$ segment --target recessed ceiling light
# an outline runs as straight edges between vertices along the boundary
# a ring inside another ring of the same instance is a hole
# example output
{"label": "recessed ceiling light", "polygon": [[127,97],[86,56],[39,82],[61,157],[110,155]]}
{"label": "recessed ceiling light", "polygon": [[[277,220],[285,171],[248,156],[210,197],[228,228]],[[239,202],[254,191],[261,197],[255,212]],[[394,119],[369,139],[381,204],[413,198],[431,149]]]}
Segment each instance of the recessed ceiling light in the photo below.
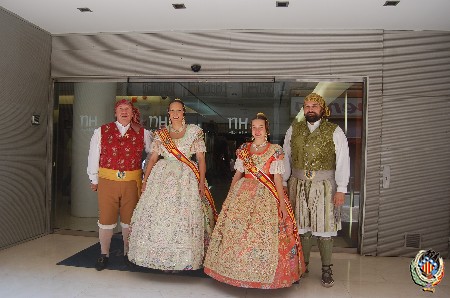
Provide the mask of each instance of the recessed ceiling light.
{"label": "recessed ceiling light", "polygon": [[397,4],[401,1],[386,1],[384,5],[382,6],[397,6]]}
{"label": "recessed ceiling light", "polygon": [[175,9],[185,9],[186,8],[185,4],[172,4]]}
{"label": "recessed ceiling light", "polygon": [[90,9],[86,7],[81,7],[83,8],[76,8],[81,12],[92,12],[92,10],[90,10]]}
{"label": "recessed ceiling light", "polygon": [[289,1],[276,1],[276,7],[288,7],[289,5]]}

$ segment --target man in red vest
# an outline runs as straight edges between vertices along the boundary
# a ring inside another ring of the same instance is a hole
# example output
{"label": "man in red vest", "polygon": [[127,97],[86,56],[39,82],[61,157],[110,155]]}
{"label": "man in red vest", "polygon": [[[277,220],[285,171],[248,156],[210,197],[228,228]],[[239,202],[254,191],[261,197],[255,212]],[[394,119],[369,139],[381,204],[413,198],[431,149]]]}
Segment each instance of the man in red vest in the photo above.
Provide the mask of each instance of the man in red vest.
{"label": "man in red vest", "polygon": [[129,226],[134,209],[139,199],[142,180],[142,168],[141,163],[143,150],[150,153],[151,137],[150,132],[142,127],[139,122],[139,112],[130,101],[123,99],[116,103],[115,108],[116,121],[103,125],[95,130],[90,143],[87,172],[91,181],[91,189],[98,192],[99,219],[98,220],[101,254],[96,263],[95,268],[99,271],[104,269],[108,266],[110,244],[114,229],[117,224],[117,217],[119,213],[124,245],[124,259],[127,264]]}

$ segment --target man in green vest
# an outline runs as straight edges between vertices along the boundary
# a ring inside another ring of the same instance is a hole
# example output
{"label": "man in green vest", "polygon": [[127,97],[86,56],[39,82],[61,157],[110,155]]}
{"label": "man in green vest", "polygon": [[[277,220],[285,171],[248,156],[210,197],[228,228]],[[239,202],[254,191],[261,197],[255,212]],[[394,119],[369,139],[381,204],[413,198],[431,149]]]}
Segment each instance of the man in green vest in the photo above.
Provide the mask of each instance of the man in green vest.
{"label": "man in green vest", "polygon": [[286,134],[283,148],[285,152],[285,164],[284,185],[293,206],[303,249],[307,273],[312,242],[312,237],[316,235],[322,263],[322,286],[331,287],[334,283],[332,276],[331,261],[333,242],[333,238],[341,228],[340,207],[343,203],[349,180],[350,166],[349,150],[346,136],[339,126],[330,122],[325,118],[330,116],[330,111],[322,97],[314,92],[305,97],[303,108],[305,117],[299,121],[295,119]]}

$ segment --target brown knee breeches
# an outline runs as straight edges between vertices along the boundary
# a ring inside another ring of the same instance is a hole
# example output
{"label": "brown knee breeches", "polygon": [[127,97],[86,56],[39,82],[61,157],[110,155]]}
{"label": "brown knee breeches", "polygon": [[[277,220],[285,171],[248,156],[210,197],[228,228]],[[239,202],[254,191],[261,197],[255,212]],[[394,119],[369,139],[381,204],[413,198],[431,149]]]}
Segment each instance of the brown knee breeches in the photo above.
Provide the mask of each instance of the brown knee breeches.
{"label": "brown knee breeches", "polygon": [[136,181],[115,181],[99,178],[98,189],[99,223],[103,225],[112,225],[117,223],[117,216],[120,211],[120,221],[125,224],[130,224],[134,209],[139,199],[138,189]]}

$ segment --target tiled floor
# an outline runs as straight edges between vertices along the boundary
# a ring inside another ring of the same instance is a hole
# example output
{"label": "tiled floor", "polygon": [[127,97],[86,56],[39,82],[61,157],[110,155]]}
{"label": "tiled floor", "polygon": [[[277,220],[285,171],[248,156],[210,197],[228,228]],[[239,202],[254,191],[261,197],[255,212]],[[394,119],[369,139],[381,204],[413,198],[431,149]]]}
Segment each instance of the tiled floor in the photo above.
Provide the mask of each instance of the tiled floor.
{"label": "tiled floor", "polygon": [[[335,285],[331,288],[323,288],[320,283],[320,258],[317,252],[312,254],[311,265],[309,276],[290,288],[277,290],[262,290],[237,288],[220,283],[212,279],[161,274],[140,273],[106,270],[99,272],[93,269],[60,266],[56,263],[97,242],[97,238],[53,234],[0,251],[0,297],[140,297],[156,297],[160,298],[181,297],[251,297],[259,298],[300,297],[429,297],[437,298],[450,297],[450,278],[445,276],[442,282],[438,285],[434,294],[422,292],[420,287],[414,284],[410,276],[409,268],[410,258],[376,257],[365,257],[354,254],[338,253],[333,254]],[[445,267],[450,269],[450,261],[445,259]]]}

